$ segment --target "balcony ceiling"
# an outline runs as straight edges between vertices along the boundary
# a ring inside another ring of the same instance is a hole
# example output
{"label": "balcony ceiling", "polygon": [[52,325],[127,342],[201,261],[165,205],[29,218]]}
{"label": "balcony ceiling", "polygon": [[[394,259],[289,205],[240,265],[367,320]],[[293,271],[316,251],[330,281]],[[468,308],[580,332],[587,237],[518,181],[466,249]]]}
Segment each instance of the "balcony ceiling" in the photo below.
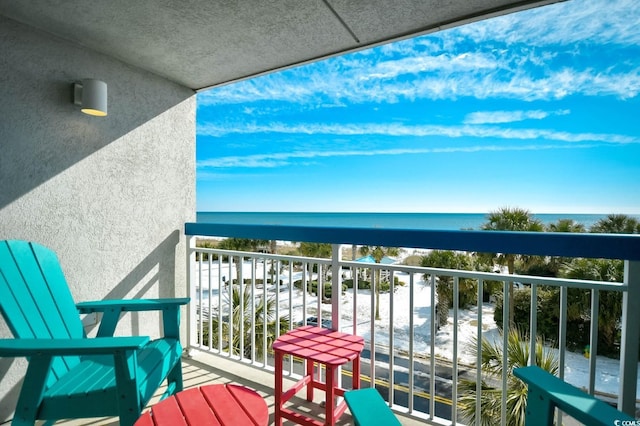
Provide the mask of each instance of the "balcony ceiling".
{"label": "balcony ceiling", "polygon": [[555,2],[559,0],[326,0],[246,0],[226,1],[204,0],[110,0],[105,1],[73,0],[1,0],[0,14],[35,28],[116,58],[133,66],[149,71],[196,90],[217,86],[328,57],[396,40],[427,33],[482,19]]}

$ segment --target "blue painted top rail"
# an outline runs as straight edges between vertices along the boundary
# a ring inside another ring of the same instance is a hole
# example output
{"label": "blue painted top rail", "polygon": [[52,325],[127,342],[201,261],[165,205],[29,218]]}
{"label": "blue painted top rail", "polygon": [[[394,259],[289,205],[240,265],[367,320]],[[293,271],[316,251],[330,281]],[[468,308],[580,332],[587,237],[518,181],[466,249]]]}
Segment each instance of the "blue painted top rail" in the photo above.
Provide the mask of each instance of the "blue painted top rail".
{"label": "blue painted top rail", "polygon": [[323,243],[342,244],[379,245],[389,247],[396,247],[455,250],[475,252],[504,253],[574,257],[618,259],[640,261],[640,235],[573,233],[490,231],[457,231],[410,229],[392,229],[345,227],[271,225],[258,225],[223,223],[185,223],[185,234],[195,236],[208,236]]}

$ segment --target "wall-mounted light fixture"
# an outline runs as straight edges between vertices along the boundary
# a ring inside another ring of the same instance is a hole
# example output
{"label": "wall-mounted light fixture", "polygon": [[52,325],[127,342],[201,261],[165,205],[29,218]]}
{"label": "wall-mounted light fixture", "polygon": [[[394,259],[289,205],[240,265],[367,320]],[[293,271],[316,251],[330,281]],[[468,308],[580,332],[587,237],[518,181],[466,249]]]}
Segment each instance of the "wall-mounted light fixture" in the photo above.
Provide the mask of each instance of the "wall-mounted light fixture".
{"label": "wall-mounted light fixture", "polygon": [[73,84],[73,88],[74,104],[81,106],[81,111],[86,114],[96,116],[107,116],[107,84],[102,81],[94,79],[84,79],[79,82]]}

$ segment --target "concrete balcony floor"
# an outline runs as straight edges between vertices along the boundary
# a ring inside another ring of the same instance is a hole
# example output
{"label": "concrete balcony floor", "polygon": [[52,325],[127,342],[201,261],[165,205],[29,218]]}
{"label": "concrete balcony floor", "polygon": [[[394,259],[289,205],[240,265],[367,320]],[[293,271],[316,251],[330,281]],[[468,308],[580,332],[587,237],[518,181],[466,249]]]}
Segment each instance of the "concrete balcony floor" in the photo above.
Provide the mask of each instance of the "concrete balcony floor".
{"label": "concrete balcony floor", "polygon": [[[244,385],[255,390],[265,398],[269,412],[269,425],[274,424],[275,415],[274,382],[274,377],[270,372],[264,371],[219,357],[199,352],[192,357],[183,359],[183,379],[185,388],[195,387],[218,383],[232,383]],[[324,409],[319,405],[324,397],[324,392],[316,391],[314,403],[309,403],[303,396],[304,389],[286,405],[294,409],[320,419],[324,417]],[[91,419],[64,420],[59,421],[54,424],[67,426],[86,425],[115,426],[119,424],[117,418],[93,418]],[[399,416],[401,422],[404,426],[423,425],[427,423],[415,419]],[[348,410],[342,416],[338,425],[354,425],[352,418]],[[160,389],[150,403],[150,406],[157,402],[165,389]],[[285,388],[294,382],[285,378]],[[294,424],[285,420],[284,425]],[[45,422],[38,422],[39,426]]]}

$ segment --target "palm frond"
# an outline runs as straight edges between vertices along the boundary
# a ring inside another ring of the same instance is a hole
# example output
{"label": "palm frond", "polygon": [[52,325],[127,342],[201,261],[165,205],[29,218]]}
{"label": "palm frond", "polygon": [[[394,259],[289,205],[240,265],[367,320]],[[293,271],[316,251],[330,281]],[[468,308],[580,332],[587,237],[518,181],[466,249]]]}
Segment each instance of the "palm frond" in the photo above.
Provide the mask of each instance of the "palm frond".
{"label": "palm frond", "polygon": [[[460,394],[458,401],[461,414],[468,424],[474,424],[478,418],[481,425],[492,426],[500,423],[501,419],[502,399],[502,389],[488,383],[501,383],[503,371],[507,376],[506,404],[507,420],[507,426],[524,426],[527,401],[527,385],[512,374],[513,369],[527,365],[529,360],[530,348],[528,337],[517,329],[512,329],[509,333],[507,340],[507,367],[503,366],[503,339],[490,340],[484,337],[479,345],[476,338],[471,339],[469,349],[473,356],[477,356],[477,351],[481,350],[481,364],[482,374],[487,380],[481,381],[480,396],[481,412],[476,412],[477,390],[476,382],[468,380],[461,380],[458,386]],[[557,353],[554,349],[546,348],[542,339],[538,336],[535,347],[535,361],[537,365],[553,374],[557,373],[558,367]]]}

